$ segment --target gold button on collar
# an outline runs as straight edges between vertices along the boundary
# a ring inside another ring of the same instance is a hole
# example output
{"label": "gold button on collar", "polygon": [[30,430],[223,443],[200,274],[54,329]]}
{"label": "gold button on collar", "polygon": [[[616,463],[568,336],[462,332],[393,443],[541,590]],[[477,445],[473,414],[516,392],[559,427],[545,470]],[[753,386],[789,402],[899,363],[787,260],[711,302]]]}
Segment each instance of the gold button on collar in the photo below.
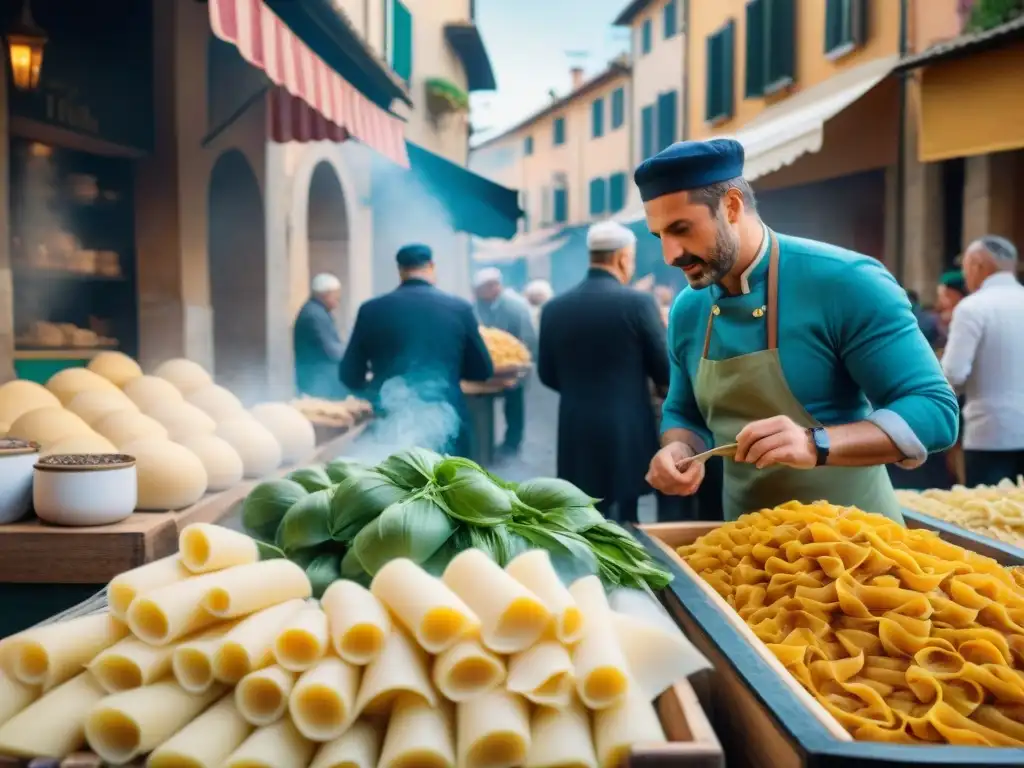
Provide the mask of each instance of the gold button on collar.
{"label": "gold button on collar", "polygon": [[753,310],[752,314],[754,318],[759,318],[765,315],[766,310],[766,306],[762,306]]}
{"label": "gold button on collar", "polygon": [[713,315],[718,316],[720,313],[720,309],[718,305],[717,304],[712,306],[711,310]]}

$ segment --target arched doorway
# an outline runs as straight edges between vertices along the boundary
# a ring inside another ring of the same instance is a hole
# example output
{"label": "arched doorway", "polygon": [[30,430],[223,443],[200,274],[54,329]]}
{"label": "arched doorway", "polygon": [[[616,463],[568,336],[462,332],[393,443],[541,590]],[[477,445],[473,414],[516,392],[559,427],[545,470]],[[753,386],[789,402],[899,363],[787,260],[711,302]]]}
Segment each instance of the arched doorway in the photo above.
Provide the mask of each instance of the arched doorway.
{"label": "arched doorway", "polygon": [[324,272],[337,276],[342,281],[342,303],[334,315],[340,319],[350,317],[352,291],[349,268],[349,227],[343,190],[337,172],[330,162],[322,159],[314,168],[310,179],[307,210],[308,268],[309,278]]}
{"label": "arched doorway", "polygon": [[263,202],[257,179],[246,157],[239,150],[228,150],[217,159],[211,174],[208,196],[208,259],[210,296],[213,319],[214,374],[217,382],[231,390],[246,402],[256,401],[265,396],[268,383],[267,360],[267,281],[265,228]]}

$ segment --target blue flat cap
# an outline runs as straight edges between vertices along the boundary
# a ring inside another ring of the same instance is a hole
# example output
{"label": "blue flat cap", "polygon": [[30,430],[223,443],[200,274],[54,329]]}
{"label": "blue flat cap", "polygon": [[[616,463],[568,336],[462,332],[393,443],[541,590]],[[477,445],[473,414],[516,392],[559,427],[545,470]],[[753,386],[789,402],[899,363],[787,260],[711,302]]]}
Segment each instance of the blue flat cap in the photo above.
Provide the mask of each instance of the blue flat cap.
{"label": "blue flat cap", "polygon": [[744,149],[740,143],[731,139],[713,139],[706,141],[684,141],[673,144],[639,164],[634,172],[634,180],[644,202],[669,194],[703,187],[742,176],[744,161]]}
{"label": "blue flat cap", "polygon": [[426,265],[432,261],[432,251],[428,246],[420,244],[408,244],[399,249],[397,253],[396,260],[399,267],[404,268],[414,268]]}

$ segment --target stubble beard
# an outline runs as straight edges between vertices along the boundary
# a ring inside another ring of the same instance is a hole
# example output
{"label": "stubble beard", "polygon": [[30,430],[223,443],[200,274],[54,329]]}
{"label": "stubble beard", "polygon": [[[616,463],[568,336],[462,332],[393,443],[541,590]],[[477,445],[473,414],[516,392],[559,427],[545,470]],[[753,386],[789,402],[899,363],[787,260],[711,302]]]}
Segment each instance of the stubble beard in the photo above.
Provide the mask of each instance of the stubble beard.
{"label": "stubble beard", "polygon": [[719,220],[716,229],[716,240],[714,246],[706,257],[706,265],[697,277],[692,277],[684,273],[691,288],[701,290],[721,281],[734,267],[738,258],[739,248],[738,238],[726,225],[724,221]]}

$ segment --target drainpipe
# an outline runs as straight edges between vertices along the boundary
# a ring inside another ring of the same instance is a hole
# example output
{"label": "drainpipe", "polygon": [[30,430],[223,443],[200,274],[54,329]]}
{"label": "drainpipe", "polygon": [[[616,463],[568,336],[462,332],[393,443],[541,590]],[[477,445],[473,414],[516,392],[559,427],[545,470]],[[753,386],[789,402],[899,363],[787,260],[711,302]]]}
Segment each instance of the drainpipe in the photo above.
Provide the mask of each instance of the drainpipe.
{"label": "drainpipe", "polygon": [[[902,283],[904,279],[906,218],[905,213],[905,189],[907,150],[906,132],[908,87],[907,83],[908,71],[901,71],[898,75],[898,91],[899,95],[898,114],[899,133],[898,138],[896,176],[895,184],[897,197],[895,211],[896,250],[895,254],[894,273],[897,279]],[[899,52],[901,59],[907,55],[909,50],[908,10],[909,0],[900,0]]]}
{"label": "drainpipe", "polygon": [[689,100],[688,96],[690,80],[689,74],[690,26],[690,0],[683,0],[682,7],[682,32],[684,37],[683,46],[683,72],[681,88],[682,110],[682,118],[681,136],[682,140],[689,140]]}

